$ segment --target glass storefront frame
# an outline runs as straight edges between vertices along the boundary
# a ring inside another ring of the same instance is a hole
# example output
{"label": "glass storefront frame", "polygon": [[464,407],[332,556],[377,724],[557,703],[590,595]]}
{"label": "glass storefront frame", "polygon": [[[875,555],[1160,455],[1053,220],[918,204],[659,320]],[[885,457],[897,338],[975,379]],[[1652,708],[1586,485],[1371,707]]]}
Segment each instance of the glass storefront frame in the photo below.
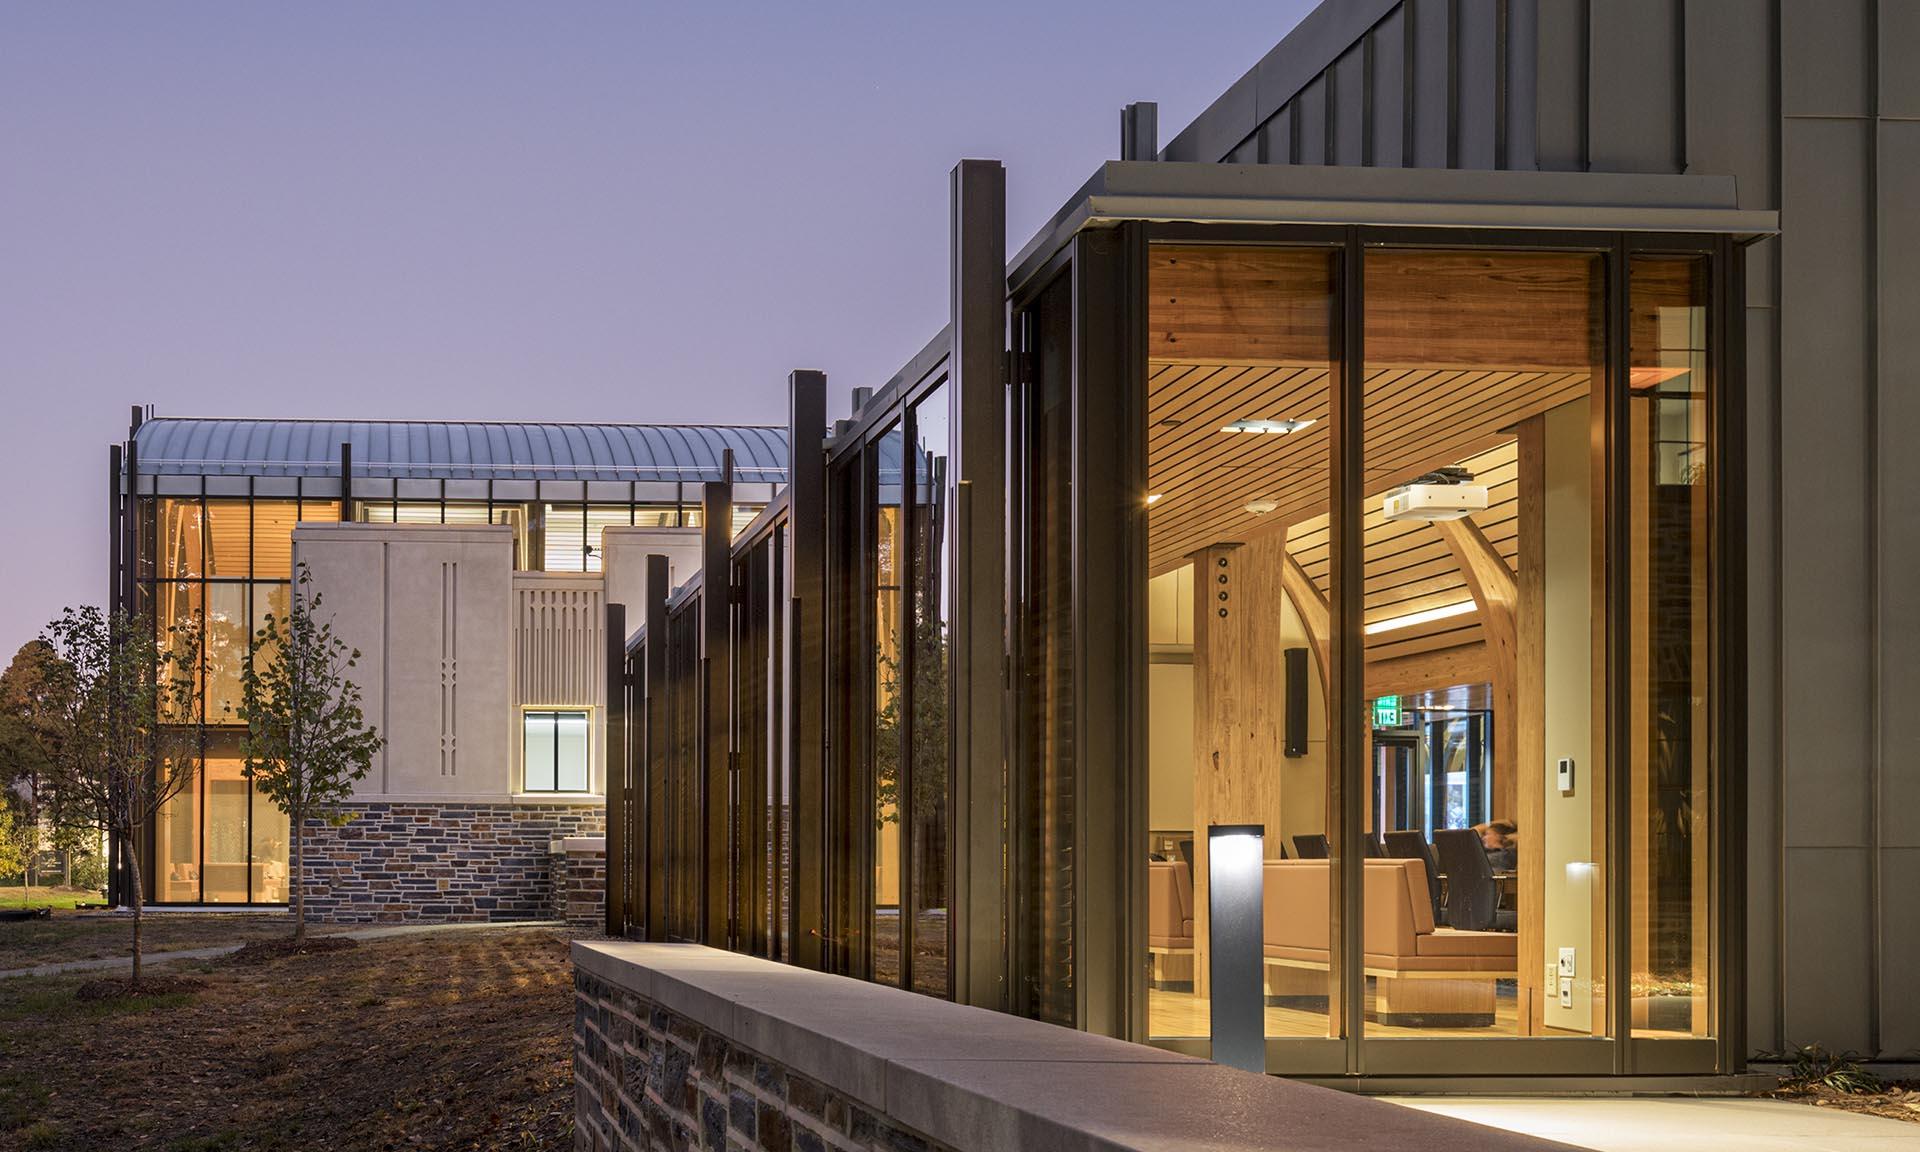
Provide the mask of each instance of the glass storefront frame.
{"label": "glass storefront frame", "polygon": [[[1628,450],[1622,416],[1627,390],[1627,287],[1622,273],[1635,256],[1690,254],[1707,260],[1712,490],[1708,640],[1715,669],[1738,668],[1740,637],[1720,624],[1737,611],[1741,483],[1739,367],[1741,251],[1729,238],[1710,234],[1511,231],[1502,230],[1125,223],[1100,233],[1080,232],[1013,297],[1016,348],[1026,315],[1055,276],[1071,277],[1073,317],[1074,569],[1122,570],[1144,538],[1144,515],[1113,539],[1101,542],[1090,508],[1138,508],[1145,489],[1144,453],[1115,461],[1110,445],[1139,443],[1140,429],[1114,428],[1115,409],[1138,411],[1145,368],[1143,255],[1149,242],[1285,244],[1338,249],[1343,255],[1343,378],[1334,400],[1336,492],[1360,490],[1359,453],[1341,450],[1357,420],[1365,368],[1359,330],[1365,295],[1356,270],[1365,251],[1376,246],[1594,252],[1606,267],[1606,388],[1604,422],[1608,507],[1625,507]],[[1742,762],[1739,710],[1723,674],[1709,676],[1712,752],[1711,994],[1718,1035],[1691,1040],[1611,1039],[1541,1041],[1359,1038],[1363,991],[1352,959],[1336,962],[1347,977],[1335,997],[1343,1022],[1338,1040],[1269,1040],[1269,1069],[1304,1076],[1589,1075],[1708,1073],[1733,1069],[1741,1062],[1739,941],[1725,929],[1726,909],[1737,908],[1740,782],[1724,766]],[[1093,900],[1083,882],[1071,934],[1077,973],[1073,1024],[1101,1030],[1099,1003],[1120,1000],[1121,1034],[1144,1040],[1144,997],[1134,976],[1144,965],[1143,935],[1127,927],[1145,918],[1136,898]],[[1100,590],[1076,581],[1072,653],[1083,674],[1075,701],[1138,699],[1145,673],[1144,655],[1117,663],[1090,658],[1101,642],[1085,624]],[[1349,718],[1334,729],[1360,732],[1358,549],[1335,550],[1353,589],[1338,596],[1335,714]],[[1340,775],[1334,795],[1341,839],[1358,845],[1368,766],[1364,741],[1348,740],[1334,753]],[[1081,807],[1070,847],[1077,871],[1139,872],[1126,853],[1098,853],[1112,826]],[[1026,545],[1021,438],[1022,391],[1033,379],[1032,357],[1016,354],[1010,544],[1017,556]],[[1609,762],[1627,741],[1626,629],[1608,626]],[[1608,877],[1609,971],[1630,972],[1626,868]],[[1628,860],[1627,771],[1609,772],[1609,859]],[[1114,782],[1126,807],[1143,787],[1144,741],[1121,731],[1128,777]],[[1021,806],[1016,783],[1010,851],[1016,860],[1035,817]],[[1357,541],[1359,502],[1337,499],[1336,535]],[[1630,999],[1619,995],[1610,1004],[1610,1037],[1630,1037]],[[1335,927],[1336,956],[1358,957],[1357,917]],[[1357,891],[1361,859],[1356,851],[1337,867],[1339,891]],[[1120,580],[1121,611],[1100,620],[1137,620],[1139,591]],[[1607,523],[1610,555],[1627,556],[1626,526],[1615,516]],[[1626,603],[1624,565],[1608,568],[1608,603]],[[1015,945],[1015,990],[1047,975],[1021,969],[1035,960]],[[1091,962],[1103,944],[1125,956],[1110,972]],[[1127,822],[1128,843],[1146,842],[1144,816]],[[1016,643],[1014,683],[1025,683]],[[1075,754],[1083,779],[1088,757]],[[1031,702],[1015,704],[1029,718]]]}

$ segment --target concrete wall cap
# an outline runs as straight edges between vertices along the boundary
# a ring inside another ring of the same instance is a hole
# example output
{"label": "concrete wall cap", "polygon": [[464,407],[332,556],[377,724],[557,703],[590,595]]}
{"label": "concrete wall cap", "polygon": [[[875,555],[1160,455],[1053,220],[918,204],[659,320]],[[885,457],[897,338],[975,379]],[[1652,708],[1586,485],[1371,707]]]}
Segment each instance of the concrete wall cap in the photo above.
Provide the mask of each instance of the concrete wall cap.
{"label": "concrete wall cap", "polygon": [[1418,1147],[1424,1152],[1535,1152],[1562,1146],[1325,1088],[1237,1071],[1196,1058],[896,989],[697,945],[575,940],[572,959],[582,971],[726,1036],[731,1042],[801,1073],[922,1134],[954,1148],[1042,1147],[1074,1151],[1286,1148],[1298,1152],[1373,1147]]}

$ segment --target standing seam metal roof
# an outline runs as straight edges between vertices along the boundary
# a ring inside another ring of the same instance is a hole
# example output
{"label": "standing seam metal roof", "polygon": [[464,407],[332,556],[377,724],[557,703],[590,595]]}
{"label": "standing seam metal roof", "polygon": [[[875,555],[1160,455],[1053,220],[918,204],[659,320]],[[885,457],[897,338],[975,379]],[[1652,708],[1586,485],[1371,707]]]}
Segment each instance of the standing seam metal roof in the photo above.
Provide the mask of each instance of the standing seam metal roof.
{"label": "standing seam metal roof", "polygon": [[467,479],[718,481],[722,475],[722,452],[733,450],[736,479],[748,483],[786,481],[788,457],[785,428],[762,426],[356,421],[154,418],[142,424],[135,435],[140,473],[148,475],[336,476],[341,443],[350,443],[355,476]]}

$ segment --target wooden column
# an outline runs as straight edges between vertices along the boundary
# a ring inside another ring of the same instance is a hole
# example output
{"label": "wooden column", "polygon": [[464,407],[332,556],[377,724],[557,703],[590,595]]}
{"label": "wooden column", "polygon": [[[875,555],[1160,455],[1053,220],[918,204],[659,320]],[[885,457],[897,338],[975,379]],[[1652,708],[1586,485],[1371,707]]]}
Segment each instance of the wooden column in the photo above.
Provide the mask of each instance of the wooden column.
{"label": "wooden column", "polygon": [[1269,860],[1281,857],[1281,782],[1279,769],[1284,753],[1284,711],[1277,680],[1285,591],[1284,537],[1276,534],[1252,545],[1215,545],[1195,554],[1194,691],[1194,811],[1195,991],[1206,997],[1209,943],[1206,828],[1216,824],[1257,824],[1265,826],[1264,848]]}

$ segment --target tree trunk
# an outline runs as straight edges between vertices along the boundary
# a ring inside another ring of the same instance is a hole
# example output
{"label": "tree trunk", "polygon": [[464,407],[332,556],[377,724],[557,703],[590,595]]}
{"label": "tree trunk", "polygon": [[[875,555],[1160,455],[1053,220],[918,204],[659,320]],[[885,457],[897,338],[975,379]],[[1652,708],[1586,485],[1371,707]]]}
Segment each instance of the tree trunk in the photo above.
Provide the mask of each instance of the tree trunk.
{"label": "tree trunk", "polygon": [[296,948],[302,946],[305,938],[306,924],[304,905],[304,878],[302,873],[303,851],[303,811],[290,820],[291,836],[291,864],[289,872],[289,881],[292,887],[295,924],[293,937]]}
{"label": "tree trunk", "polygon": [[128,872],[131,882],[131,901],[133,913],[133,937],[132,966],[130,987],[137,989],[141,981],[142,949],[142,921],[143,893],[138,856],[132,846],[132,836],[127,836],[126,840],[128,851],[128,858],[131,862]]}

